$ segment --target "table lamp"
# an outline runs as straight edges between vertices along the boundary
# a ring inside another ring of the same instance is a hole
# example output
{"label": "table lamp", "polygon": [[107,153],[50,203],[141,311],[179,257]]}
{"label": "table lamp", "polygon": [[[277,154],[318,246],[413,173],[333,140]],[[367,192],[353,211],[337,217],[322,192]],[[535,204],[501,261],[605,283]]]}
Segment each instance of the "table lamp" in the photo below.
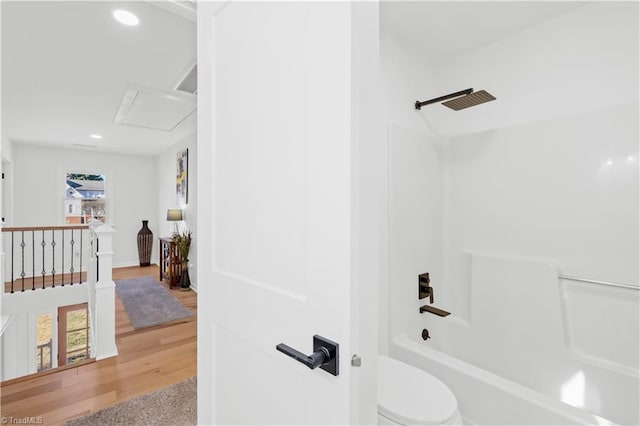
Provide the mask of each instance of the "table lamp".
{"label": "table lamp", "polygon": [[175,231],[174,229],[174,234],[178,234],[178,226],[177,222],[183,220],[183,211],[180,209],[168,209],[167,212],[166,220],[172,222],[176,222],[174,223]]}

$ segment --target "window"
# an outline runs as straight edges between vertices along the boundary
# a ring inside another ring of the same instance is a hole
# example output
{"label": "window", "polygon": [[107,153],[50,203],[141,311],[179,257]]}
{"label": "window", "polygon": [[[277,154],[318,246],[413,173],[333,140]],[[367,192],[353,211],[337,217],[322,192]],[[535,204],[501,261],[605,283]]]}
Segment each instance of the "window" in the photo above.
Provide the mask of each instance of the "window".
{"label": "window", "polygon": [[53,326],[53,315],[50,313],[38,314],[36,326],[36,358],[37,372],[39,372],[52,368],[52,348]]}
{"label": "window", "polygon": [[89,319],[87,303],[82,304],[66,306],[58,308],[58,365],[62,366],[89,359]]}
{"label": "window", "polygon": [[107,203],[105,182],[106,178],[104,174],[66,173],[65,178],[65,224],[86,224],[93,219],[97,219],[105,223],[107,219]]}

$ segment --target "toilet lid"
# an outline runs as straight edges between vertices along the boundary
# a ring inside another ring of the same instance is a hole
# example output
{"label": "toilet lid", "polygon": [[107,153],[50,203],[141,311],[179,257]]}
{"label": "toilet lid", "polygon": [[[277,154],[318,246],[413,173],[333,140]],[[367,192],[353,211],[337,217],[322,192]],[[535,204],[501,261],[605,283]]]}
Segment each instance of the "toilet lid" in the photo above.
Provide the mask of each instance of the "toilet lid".
{"label": "toilet lid", "polygon": [[450,389],[438,379],[423,371],[388,357],[380,355],[378,359],[378,412],[389,419],[405,425],[429,425],[446,423],[457,413],[457,401]]}

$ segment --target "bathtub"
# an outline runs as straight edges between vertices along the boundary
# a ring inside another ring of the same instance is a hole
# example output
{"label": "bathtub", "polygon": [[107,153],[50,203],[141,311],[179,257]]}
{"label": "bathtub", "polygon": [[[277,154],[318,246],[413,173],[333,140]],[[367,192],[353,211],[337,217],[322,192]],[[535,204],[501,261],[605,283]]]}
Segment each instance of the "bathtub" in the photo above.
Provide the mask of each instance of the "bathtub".
{"label": "bathtub", "polygon": [[[470,424],[609,424],[640,425],[639,320],[640,292],[635,288],[614,288],[570,281],[562,278],[558,266],[553,261],[482,253],[469,253],[470,312],[459,316],[460,310],[450,308],[445,297],[435,300],[435,306],[455,312],[444,318],[429,314],[419,315],[417,307],[413,310],[415,320],[410,329],[393,332],[389,350],[391,356],[429,372],[449,385],[458,398],[461,412]],[[422,327],[429,330],[431,338],[425,342],[421,338]]]}
{"label": "bathtub", "polygon": [[433,348],[423,342],[412,339],[406,333],[393,339],[389,352],[392,357],[426,371],[447,384],[456,396],[465,425],[582,425],[608,425],[617,424],[610,420],[569,405],[536,391],[448,355]]}

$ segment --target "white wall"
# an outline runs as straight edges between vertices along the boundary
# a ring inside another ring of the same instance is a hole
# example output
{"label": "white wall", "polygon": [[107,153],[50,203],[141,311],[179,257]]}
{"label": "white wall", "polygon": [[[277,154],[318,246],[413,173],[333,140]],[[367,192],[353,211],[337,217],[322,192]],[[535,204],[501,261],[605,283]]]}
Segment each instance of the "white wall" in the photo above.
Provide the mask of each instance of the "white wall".
{"label": "white wall", "polygon": [[[36,359],[36,345],[37,318],[40,314],[51,313],[56,316],[58,307],[87,302],[89,288],[85,285],[79,286],[73,286],[59,287],[38,291],[17,292],[13,294],[3,295],[2,308],[3,315],[11,315],[12,319],[5,333],[0,350],[4,359],[0,376],[3,381],[37,372]],[[57,352],[57,346],[52,349],[52,367],[57,366],[57,361],[53,358]],[[55,346],[57,337],[53,336]],[[57,328],[54,325],[54,336]]]}
{"label": "white wall", "polygon": [[[5,224],[11,224],[13,220],[13,144],[9,139],[3,136],[0,145],[0,152],[1,170],[4,176],[0,185],[0,216],[4,217]],[[0,258],[0,277],[4,277],[5,254],[3,249]],[[0,234],[0,245],[4,246],[4,236]]]}
{"label": "white wall", "polygon": [[423,110],[423,115],[434,121],[439,133],[447,135],[460,135],[555,118],[592,112],[637,101],[639,87],[638,82],[639,67],[637,42],[639,38],[637,2],[592,2],[491,44],[474,50],[441,66],[438,71],[442,95],[464,88],[485,89],[497,97],[498,101],[456,112],[443,107],[433,107]]}
{"label": "white wall", "polygon": [[[383,99],[381,106],[383,116],[387,122],[430,133],[430,126],[429,117],[415,110],[414,105],[415,101],[437,96],[440,90],[436,65],[428,62],[420,52],[420,47],[400,40],[392,31],[382,26],[380,34],[380,60],[381,92]],[[437,137],[437,133],[431,133],[431,137]]]}
{"label": "white wall", "polygon": [[[157,211],[155,216],[157,233],[154,237],[169,236],[174,232],[174,222],[167,222],[166,217],[167,209],[182,208],[184,221],[180,225],[180,229],[190,229],[193,233],[189,261],[189,271],[192,287],[197,289],[196,279],[197,251],[196,247],[198,235],[196,226],[197,214],[197,198],[196,194],[197,188],[197,158],[196,135],[194,134],[175,145],[156,157]],[[188,156],[188,202],[186,206],[178,206],[176,199],[176,154],[186,147],[189,151]],[[158,245],[156,240],[153,245]]]}
{"label": "white wall", "polygon": [[388,138],[388,155],[389,173],[388,180],[389,196],[388,200],[389,230],[389,263],[388,268],[390,336],[396,336],[410,328],[416,335],[420,334],[425,318],[418,314],[419,306],[426,304],[427,299],[418,300],[418,275],[429,272],[437,306],[441,305],[443,293],[447,285],[444,268],[444,222],[443,218],[444,156],[444,147],[426,133],[393,124],[389,129]]}
{"label": "white wall", "polygon": [[[443,175],[443,140],[431,129],[431,123],[412,106],[416,100],[431,96],[439,90],[434,67],[424,60],[417,47],[399,42],[391,31],[381,28],[380,50],[383,118],[385,116],[388,172],[385,191],[388,195],[385,223],[389,226],[382,234],[388,245],[383,243],[383,256],[390,258],[388,264],[384,261],[381,283],[379,341],[381,354],[387,352],[389,337],[411,328],[418,330],[420,318],[416,314],[420,305],[417,296],[418,273],[430,272],[434,288],[438,289],[443,287]],[[418,199],[416,193],[429,195]]]}
{"label": "white wall", "polygon": [[[136,237],[143,219],[149,219],[154,236],[158,236],[157,225],[152,222],[157,216],[156,165],[153,157],[146,157],[98,153],[81,150],[55,149],[34,145],[20,143],[14,145],[14,226],[64,225],[63,209],[64,185],[64,173],[71,171],[81,171],[103,173],[107,175],[107,195],[109,206],[108,221],[115,229],[113,263],[115,267],[138,264],[137,243]],[[152,260],[157,259],[157,247],[155,247]]]}
{"label": "white wall", "polygon": [[[585,402],[587,409],[619,422],[637,423],[637,384],[639,300],[638,291],[580,285],[557,279],[559,274],[638,285],[639,234],[638,75],[638,4],[598,2],[579,8],[487,46],[479,48],[436,68],[418,59],[421,51],[405,43],[383,51],[383,64],[395,71],[383,79],[387,92],[387,122],[393,125],[389,140],[389,305],[391,337],[405,331],[417,339],[423,326],[432,330],[430,344],[466,361],[561,399],[561,387],[579,367],[586,382]],[[498,100],[456,113],[438,105],[417,112],[425,121],[421,130],[406,106],[417,96],[409,92],[423,85],[427,75],[431,79],[433,97],[468,87],[489,90]],[[454,314],[444,319],[417,313],[416,271],[440,258],[445,276],[431,282],[435,289],[435,305]],[[544,281],[531,272],[541,265],[546,269]],[[598,397],[598,392],[614,394],[617,387],[622,396],[615,398]],[[433,227],[441,227],[444,239],[433,238]],[[544,366],[541,371],[523,370],[522,365]],[[440,203],[440,218],[431,211],[432,203]],[[433,147],[442,144],[438,164]],[[434,249],[434,244],[441,244],[444,255]],[[484,258],[492,259],[489,271]]]}
{"label": "white wall", "polygon": [[476,88],[485,88],[498,97],[497,101],[458,112],[442,108],[423,111],[438,123],[438,131],[458,136],[447,140],[446,216],[450,222],[447,228],[447,264],[450,306],[466,319],[470,316],[468,279],[469,267],[461,253],[465,249],[548,258],[557,262],[564,273],[602,280],[638,283],[638,193],[637,189],[638,171],[638,5],[634,3],[599,3],[584,6],[457,58],[439,69],[442,85],[449,86],[454,81],[467,81]]}
{"label": "white wall", "polygon": [[450,245],[448,255],[449,282],[455,287],[449,302],[453,310],[469,319],[470,289],[463,284],[468,281],[468,270],[462,252],[470,250],[543,258],[555,261],[564,274],[600,280],[638,284],[638,139],[638,104],[633,104],[570,117],[556,119],[458,137],[449,141],[447,176],[447,215],[450,219],[447,235]]}
{"label": "white wall", "polygon": [[35,354],[35,344],[33,348],[29,347],[30,337],[27,333],[30,331],[31,315],[27,312],[17,315],[13,315],[2,336],[0,342],[0,352],[2,356],[0,376],[0,380],[5,381],[13,378],[32,373],[35,368],[35,362],[29,362],[32,354]]}
{"label": "white wall", "polygon": [[1,156],[3,160],[12,161],[13,159],[13,144],[10,139],[6,138],[7,137],[2,137],[2,143],[0,146],[0,150]]}
{"label": "white wall", "polygon": [[5,224],[10,225],[13,220],[13,143],[7,138],[3,136],[0,148],[0,155],[2,163],[2,172],[5,176],[2,182],[0,201],[2,203],[0,211],[5,219]]}
{"label": "white wall", "polygon": [[[416,46],[394,42],[392,34],[382,32],[382,64],[387,123],[395,126],[389,141],[389,237],[390,335],[404,329],[417,336],[421,327],[437,319],[417,314],[417,292],[414,273],[439,257],[433,245],[440,245],[445,254],[445,276],[431,280],[435,290],[435,305],[454,313],[455,318],[470,321],[474,307],[470,306],[472,290],[470,258],[463,253],[468,250],[543,258],[558,264],[563,274],[638,284],[638,5],[633,3],[597,3],[581,7],[497,42],[475,50],[442,65],[429,64]],[[444,94],[469,86],[490,91],[499,100],[455,113],[439,105],[413,112],[411,104],[417,97]],[[433,163],[436,150],[427,147],[442,144],[441,166]],[[624,311],[614,318],[637,318],[637,310]],[[430,206],[441,201],[441,217],[434,216]],[[442,242],[433,237],[434,227],[444,230]],[[575,336],[586,335],[578,329],[579,320],[570,325]],[[439,138],[437,134],[449,134],[449,138]]]}

